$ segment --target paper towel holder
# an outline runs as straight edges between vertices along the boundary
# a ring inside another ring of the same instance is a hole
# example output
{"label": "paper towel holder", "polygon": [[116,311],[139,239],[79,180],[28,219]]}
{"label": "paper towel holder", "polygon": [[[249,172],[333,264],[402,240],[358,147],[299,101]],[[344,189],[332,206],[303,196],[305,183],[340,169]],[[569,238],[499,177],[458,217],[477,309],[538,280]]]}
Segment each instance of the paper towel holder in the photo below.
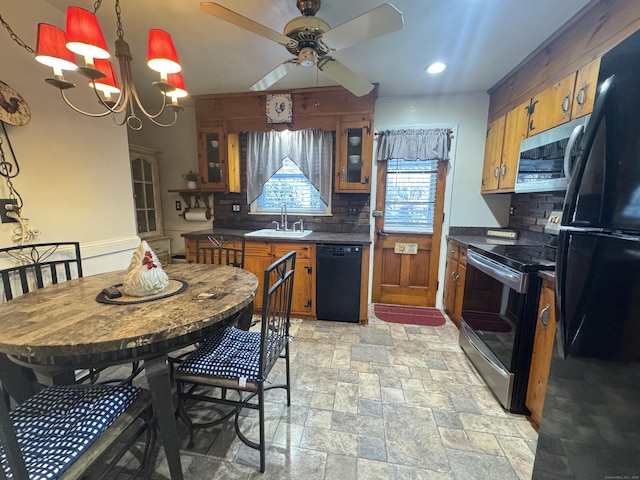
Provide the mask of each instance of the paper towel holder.
{"label": "paper towel holder", "polygon": [[[204,189],[200,188],[201,189],[170,189],[169,192],[175,193],[179,193],[186,205],[182,214],[182,215],[186,220],[186,214],[193,208],[197,208],[194,206],[200,203],[204,204],[206,219],[210,220],[212,216],[212,209],[209,200],[210,196],[214,194],[213,190]],[[192,203],[192,198],[193,200],[193,206]]]}

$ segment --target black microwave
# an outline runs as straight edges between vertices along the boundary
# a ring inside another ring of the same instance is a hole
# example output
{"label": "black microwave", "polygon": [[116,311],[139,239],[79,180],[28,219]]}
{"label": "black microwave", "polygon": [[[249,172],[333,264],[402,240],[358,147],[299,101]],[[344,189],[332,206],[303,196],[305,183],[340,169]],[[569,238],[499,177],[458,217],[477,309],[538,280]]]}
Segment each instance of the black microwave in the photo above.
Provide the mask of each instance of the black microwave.
{"label": "black microwave", "polygon": [[577,154],[581,138],[590,116],[590,114],[522,140],[520,148],[515,190],[516,193],[559,191],[566,190]]}

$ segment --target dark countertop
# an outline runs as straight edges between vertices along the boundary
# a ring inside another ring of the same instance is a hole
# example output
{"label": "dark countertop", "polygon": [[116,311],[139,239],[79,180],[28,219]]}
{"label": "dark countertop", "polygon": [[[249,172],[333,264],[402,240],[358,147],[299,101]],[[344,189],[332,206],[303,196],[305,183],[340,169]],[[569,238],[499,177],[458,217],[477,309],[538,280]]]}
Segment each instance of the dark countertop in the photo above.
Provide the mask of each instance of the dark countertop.
{"label": "dark countertop", "polygon": [[[329,232],[316,231],[303,238],[285,238],[263,237],[245,237],[249,240],[254,240],[261,241],[266,240],[280,243],[284,242],[289,243],[322,243],[345,244],[368,245],[372,244],[369,234],[361,233],[337,233]],[[181,237],[194,237],[212,235],[242,236],[251,230],[245,230],[222,228],[211,229],[182,233]]]}
{"label": "dark countertop", "polygon": [[555,283],[555,271],[539,271],[537,275],[543,279],[548,280]]}

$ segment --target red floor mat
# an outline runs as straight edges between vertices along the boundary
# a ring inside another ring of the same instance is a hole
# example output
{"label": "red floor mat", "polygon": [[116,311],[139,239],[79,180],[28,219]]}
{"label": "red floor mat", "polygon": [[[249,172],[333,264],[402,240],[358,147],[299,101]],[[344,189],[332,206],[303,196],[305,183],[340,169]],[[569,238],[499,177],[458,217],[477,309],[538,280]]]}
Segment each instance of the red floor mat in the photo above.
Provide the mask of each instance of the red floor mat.
{"label": "red floor mat", "polygon": [[446,320],[441,311],[436,308],[422,307],[400,306],[393,305],[375,304],[374,309],[375,316],[380,319],[387,322],[394,323],[411,324],[427,326],[440,326],[445,324]]}

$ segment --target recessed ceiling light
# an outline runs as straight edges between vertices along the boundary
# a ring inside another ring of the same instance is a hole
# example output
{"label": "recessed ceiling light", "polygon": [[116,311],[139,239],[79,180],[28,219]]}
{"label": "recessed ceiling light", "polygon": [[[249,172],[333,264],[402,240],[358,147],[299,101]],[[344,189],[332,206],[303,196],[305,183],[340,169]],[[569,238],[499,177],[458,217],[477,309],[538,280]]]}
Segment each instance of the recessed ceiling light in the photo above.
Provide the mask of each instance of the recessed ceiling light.
{"label": "recessed ceiling light", "polygon": [[435,62],[426,67],[426,72],[431,74],[435,74],[440,73],[445,70],[447,67],[446,63],[440,62]]}

